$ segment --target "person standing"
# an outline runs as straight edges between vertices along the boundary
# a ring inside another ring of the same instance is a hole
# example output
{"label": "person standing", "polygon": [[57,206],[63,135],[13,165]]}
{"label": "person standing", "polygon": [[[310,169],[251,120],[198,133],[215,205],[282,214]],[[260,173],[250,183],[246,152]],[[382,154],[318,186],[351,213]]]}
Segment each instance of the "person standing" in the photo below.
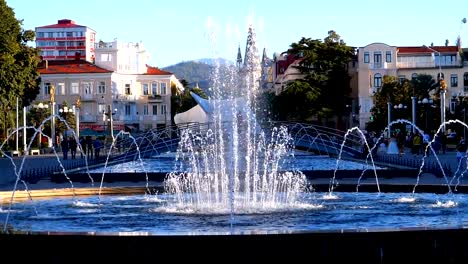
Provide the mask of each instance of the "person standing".
{"label": "person standing", "polygon": [[75,159],[76,155],[77,146],[77,142],[76,142],[75,138],[70,137],[69,140],[69,146],[72,160],[73,159]]}
{"label": "person standing", "polygon": [[61,146],[63,155],[63,159],[66,160],[68,159],[69,143],[67,137],[64,137],[62,141],[61,142]]}

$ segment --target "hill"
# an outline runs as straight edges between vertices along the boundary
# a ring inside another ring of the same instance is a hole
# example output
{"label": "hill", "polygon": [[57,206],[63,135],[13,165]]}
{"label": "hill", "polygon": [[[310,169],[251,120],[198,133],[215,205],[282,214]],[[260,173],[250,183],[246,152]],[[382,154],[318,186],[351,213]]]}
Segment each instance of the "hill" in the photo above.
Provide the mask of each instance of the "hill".
{"label": "hill", "polygon": [[165,70],[174,73],[179,80],[186,80],[189,84],[190,87],[194,87],[198,82],[198,86],[202,89],[207,93],[209,88],[211,84],[211,74],[213,71],[215,66],[219,65],[223,68],[232,66],[233,63],[225,59],[219,58],[217,59],[202,59],[191,61],[180,62],[180,63],[163,68]]}

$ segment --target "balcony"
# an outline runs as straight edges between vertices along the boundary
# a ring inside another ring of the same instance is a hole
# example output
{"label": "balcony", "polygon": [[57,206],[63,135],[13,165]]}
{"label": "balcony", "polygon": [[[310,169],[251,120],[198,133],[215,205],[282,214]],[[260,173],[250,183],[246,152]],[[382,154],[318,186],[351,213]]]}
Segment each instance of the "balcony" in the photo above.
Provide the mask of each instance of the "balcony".
{"label": "balcony", "polygon": [[114,101],[127,102],[136,102],[137,100],[136,96],[134,95],[118,94],[112,96]]}
{"label": "balcony", "polygon": [[148,95],[147,98],[149,102],[162,102],[163,100],[162,96],[160,95]]}
{"label": "balcony", "polygon": [[390,65],[390,63],[385,62],[381,62],[377,63],[373,62],[375,63],[369,63],[369,69],[374,69],[372,70],[379,69],[388,69]]}
{"label": "balcony", "polygon": [[[439,64],[433,61],[400,61],[398,62],[397,63],[397,67],[400,68],[438,68]],[[442,63],[441,67],[458,67],[462,66],[460,62],[455,61],[453,62],[448,62]]]}
{"label": "balcony", "polygon": [[96,101],[96,99],[95,95],[91,94],[84,94],[82,95],[81,96],[81,101]]}

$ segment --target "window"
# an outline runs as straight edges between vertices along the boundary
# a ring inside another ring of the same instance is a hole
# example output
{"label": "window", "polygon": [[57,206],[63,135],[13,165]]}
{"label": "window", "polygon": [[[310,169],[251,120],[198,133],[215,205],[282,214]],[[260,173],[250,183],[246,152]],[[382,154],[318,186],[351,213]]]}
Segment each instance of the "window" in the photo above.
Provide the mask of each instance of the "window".
{"label": "window", "polygon": [[144,85],[143,83],[143,95],[148,95],[149,93],[149,86],[146,82]]}
{"label": "window", "polygon": [[130,84],[125,84],[125,94],[127,95],[131,95],[131,89]]}
{"label": "window", "polygon": [[70,94],[79,94],[79,83],[75,82],[73,82],[72,81],[71,86]]}
{"label": "window", "polygon": [[44,83],[44,95],[48,95],[50,94],[50,90],[51,84],[49,83]]}
{"label": "window", "polygon": [[98,104],[98,114],[103,114],[103,121],[105,121],[105,117],[104,113],[106,112],[106,105],[104,104]]}
{"label": "window", "polygon": [[82,82],[83,93],[86,95],[91,95],[92,93],[92,83],[90,82]]}
{"label": "window", "polygon": [[161,83],[160,86],[160,94],[162,95],[166,95],[166,83]]}
{"label": "window", "polygon": [[161,105],[161,114],[164,115],[167,113],[166,110],[166,105]]}
{"label": "window", "polygon": [[382,56],[381,52],[374,52],[374,68],[382,68]]}
{"label": "window", "polygon": [[158,105],[153,105],[152,108],[152,113],[153,115],[157,115],[158,113]]}
{"label": "window", "polygon": [[451,78],[450,79],[451,83],[451,87],[457,87],[458,85],[458,78],[457,74],[451,74]]}
{"label": "window", "polygon": [[374,75],[374,87],[381,87],[382,85],[382,78],[381,74],[378,73]]}
{"label": "window", "polygon": [[106,85],[104,81],[100,81],[102,82],[99,82],[98,87],[98,93],[101,94],[105,94],[106,92]]}
{"label": "window", "polygon": [[391,51],[386,51],[386,61],[387,63],[391,63],[392,61],[392,55]]}
{"label": "window", "polygon": [[405,75],[400,75],[398,76],[399,80],[399,83],[402,84],[405,80],[406,79]]}
{"label": "window", "polygon": [[143,105],[143,115],[149,115],[148,109],[149,111],[148,105]]}
{"label": "window", "polygon": [[131,109],[130,105],[125,105],[125,115],[127,116],[131,115]]}
{"label": "window", "polygon": [[464,75],[464,83],[463,81],[464,87],[468,87],[468,73],[465,72]]}
{"label": "window", "polygon": [[413,73],[411,77],[412,79],[413,80],[417,78],[418,76],[418,74],[417,73]]}
{"label": "window", "polygon": [[65,83],[57,83],[56,88],[56,89],[55,93],[61,95],[65,95]]}
{"label": "window", "polygon": [[157,95],[158,93],[158,83],[152,83],[152,87],[151,85],[152,89],[152,93],[153,95]]}
{"label": "window", "polygon": [[369,52],[364,52],[364,63],[369,63],[370,61]]}

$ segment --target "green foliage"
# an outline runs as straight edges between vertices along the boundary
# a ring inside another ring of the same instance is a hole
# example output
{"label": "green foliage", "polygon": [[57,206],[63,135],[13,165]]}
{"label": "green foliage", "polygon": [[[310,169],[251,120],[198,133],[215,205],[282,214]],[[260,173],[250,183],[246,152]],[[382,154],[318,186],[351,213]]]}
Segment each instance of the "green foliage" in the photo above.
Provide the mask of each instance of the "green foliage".
{"label": "green foliage", "polygon": [[190,89],[185,86],[189,83],[185,80],[181,80],[181,83],[184,85],[185,89],[181,92],[174,86],[171,87],[172,94],[171,99],[171,111],[173,115],[184,112],[190,109],[195,106],[196,106],[196,102],[192,97],[190,93],[191,92],[192,92],[198,95],[203,98],[207,99],[208,98],[203,89],[197,88]]}
{"label": "green foliage", "polygon": [[[25,31],[21,29],[22,21],[16,19],[13,10],[6,4],[5,0],[0,0],[0,95],[0,111],[14,115],[11,110],[16,108],[16,97],[20,98],[21,107],[29,105],[36,97],[39,92],[40,79],[37,67],[39,62],[38,49],[27,46],[27,42],[34,40],[34,32],[30,30]],[[11,122],[12,118],[9,114],[0,115],[3,126],[3,135],[6,136],[6,129],[12,126]]]}
{"label": "green foliage", "polygon": [[[388,124],[388,103],[390,102],[392,106],[400,104],[407,106],[406,110],[392,111],[392,120],[401,119],[411,120],[412,97],[415,96],[417,101],[427,98],[434,97],[437,84],[431,75],[423,74],[419,74],[410,81],[406,79],[402,83],[396,76],[383,76],[382,87],[378,90],[374,96],[374,106],[371,110],[371,118],[369,123],[367,129],[377,131],[384,129]],[[423,117],[423,109],[418,106],[417,111],[418,118],[420,121]]]}
{"label": "green foliage", "polygon": [[345,43],[335,31],[329,31],[327,37],[323,40],[307,38],[303,38],[297,43],[292,43],[288,52],[288,56],[295,56],[301,59],[298,69],[301,73],[306,74],[304,80],[297,80],[287,85],[286,91],[281,94],[276,101],[274,112],[279,114],[283,118],[304,120],[309,119],[314,115],[320,118],[328,118],[335,115],[340,116],[345,114],[346,110],[346,106],[349,102],[349,95],[351,91],[350,84],[350,77],[347,70],[348,64],[354,56],[354,49],[346,45]]}

